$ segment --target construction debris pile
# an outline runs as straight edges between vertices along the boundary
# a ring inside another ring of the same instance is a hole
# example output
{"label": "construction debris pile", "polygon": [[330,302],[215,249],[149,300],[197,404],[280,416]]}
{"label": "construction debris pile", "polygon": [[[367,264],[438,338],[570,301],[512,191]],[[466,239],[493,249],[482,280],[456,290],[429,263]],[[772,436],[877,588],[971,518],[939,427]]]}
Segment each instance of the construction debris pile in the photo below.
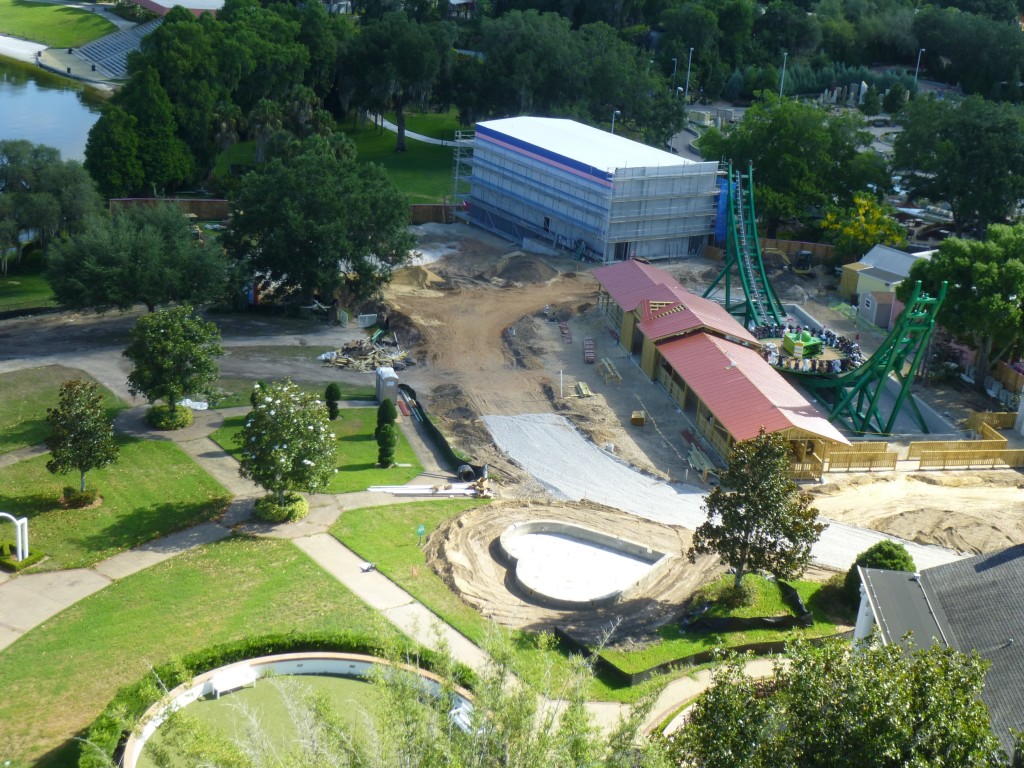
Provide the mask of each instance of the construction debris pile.
{"label": "construction debris pile", "polygon": [[328,365],[349,370],[363,372],[371,372],[382,366],[403,370],[408,366],[413,364],[413,360],[407,359],[408,352],[399,350],[394,347],[385,346],[364,339],[347,344],[341,349],[319,355],[317,359]]}

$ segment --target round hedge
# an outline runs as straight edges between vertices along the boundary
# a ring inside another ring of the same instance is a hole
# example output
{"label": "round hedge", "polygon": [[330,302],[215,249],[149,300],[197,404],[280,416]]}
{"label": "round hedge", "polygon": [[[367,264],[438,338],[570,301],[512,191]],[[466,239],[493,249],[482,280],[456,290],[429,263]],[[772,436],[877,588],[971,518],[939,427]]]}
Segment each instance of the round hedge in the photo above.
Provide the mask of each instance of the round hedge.
{"label": "round hedge", "polygon": [[192,411],[188,408],[179,405],[173,412],[167,405],[154,405],[147,410],[146,417],[147,423],[156,430],[171,431],[185,428],[191,425],[193,421]]}
{"label": "round hedge", "polygon": [[860,597],[860,580],[857,570],[857,566],[868,568],[912,572],[916,571],[916,567],[912,557],[903,544],[891,540],[883,539],[859,554],[845,576],[844,585],[844,594],[849,605],[855,608],[859,605]]}
{"label": "round hedge", "polygon": [[281,523],[297,521],[307,516],[309,512],[309,505],[307,500],[296,492],[286,492],[285,497],[285,502],[282,506],[277,504],[276,494],[270,494],[256,501],[254,508],[254,514],[258,519],[272,523]]}

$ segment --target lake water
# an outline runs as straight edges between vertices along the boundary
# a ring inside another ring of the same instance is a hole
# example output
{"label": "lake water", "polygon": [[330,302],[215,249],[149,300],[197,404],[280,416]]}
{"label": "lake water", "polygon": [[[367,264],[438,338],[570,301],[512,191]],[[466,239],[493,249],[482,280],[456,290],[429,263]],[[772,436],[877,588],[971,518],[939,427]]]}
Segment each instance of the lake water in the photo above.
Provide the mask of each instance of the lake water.
{"label": "lake water", "polygon": [[15,63],[0,58],[0,139],[25,139],[37,144],[44,144],[59,149],[64,159],[82,160],[89,130],[98,119],[103,97],[75,82],[45,72],[32,65]]}

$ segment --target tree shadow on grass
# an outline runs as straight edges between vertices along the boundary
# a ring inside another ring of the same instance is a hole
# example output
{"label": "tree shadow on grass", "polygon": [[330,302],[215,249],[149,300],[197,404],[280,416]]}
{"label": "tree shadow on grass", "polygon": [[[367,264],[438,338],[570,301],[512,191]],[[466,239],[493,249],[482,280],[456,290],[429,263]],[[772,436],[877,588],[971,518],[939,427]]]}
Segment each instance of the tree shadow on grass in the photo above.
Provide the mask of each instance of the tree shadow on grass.
{"label": "tree shadow on grass", "polygon": [[338,474],[344,473],[355,472],[376,469],[378,464],[374,463],[359,463],[357,464],[349,464],[338,467]]}
{"label": "tree shadow on grass", "polygon": [[25,517],[30,520],[48,512],[60,510],[60,491],[46,493],[22,494],[11,496],[0,493],[0,511],[8,512],[16,517]]}
{"label": "tree shadow on grass", "polygon": [[219,517],[230,501],[226,498],[192,502],[168,502],[135,509],[110,521],[107,526],[77,538],[68,537],[84,550],[90,552],[121,551],[136,547],[175,532],[214,520]]}
{"label": "tree shadow on grass", "polygon": [[45,418],[38,418],[25,421],[0,431],[0,442],[12,446],[10,450],[16,450],[45,442],[50,430],[46,423]]}

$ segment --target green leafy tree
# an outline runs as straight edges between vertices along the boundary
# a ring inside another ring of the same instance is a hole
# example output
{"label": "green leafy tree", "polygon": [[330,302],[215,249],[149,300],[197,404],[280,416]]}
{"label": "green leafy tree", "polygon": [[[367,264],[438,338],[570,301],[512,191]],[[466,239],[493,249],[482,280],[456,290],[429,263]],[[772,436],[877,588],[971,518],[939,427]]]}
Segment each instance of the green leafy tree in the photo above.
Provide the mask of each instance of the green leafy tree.
{"label": "green leafy tree", "polygon": [[853,204],[850,208],[829,210],[820,225],[823,235],[834,243],[836,256],[842,264],[858,260],[873,247],[880,244],[902,249],[907,243],[906,230],[892,217],[893,211],[891,207],[880,203],[870,194],[859,193],[854,196]]}
{"label": "green leafy tree", "polygon": [[127,378],[131,393],[142,393],[151,402],[163,398],[172,414],[176,409],[178,402],[187,395],[204,391],[219,377],[219,369],[215,358],[223,354],[220,344],[220,332],[216,325],[197,316],[190,306],[183,305],[172,308],[158,310],[140,318],[130,332],[128,346],[122,354],[135,365]]}
{"label": "green leafy tree", "polygon": [[852,203],[853,195],[871,184],[883,189],[889,184],[884,162],[872,153],[862,151],[870,145],[871,135],[864,129],[862,117],[856,114],[833,116],[817,106],[792,100],[780,100],[772,94],[762,94],[762,98],[745,113],[744,119],[724,132],[711,128],[700,141],[700,152],[705,159],[729,159],[741,171],[753,164],[757,212],[764,222],[767,237],[776,237],[780,223],[805,215],[809,209],[831,204],[848,205]]}
{"label": "green leafy tree", "polygon": [[912,557],[903,544],[890,540],[883,540],[878,542],[859,554],[845,576],[844,583],[844,592],[849,604],[854,606],[858,605],[860,597],[860,578],[857,570],[858,566],[868,568],[913,572],[917,571]]}
{"label": "green leafy tree", "polygon": [[422,25],[412,20],[403,12],[386,13],[379,21],[373,21],[361,27],[356,56],[361,62],[365,92],[373,95],[375,101],[387,103],[395,112],[396,136],[396,152],[406,152],[405,127],[405,111],[410,104],[425,104],[440,73],[442,61],[442,52],[450,50],[452,41],[442,33],[445,27]]}
{"label": "green leafy tree", "polygon": [[394,456],[398,441],[398,429],[396,425],[392,423],[386,423],[377,427],[375,431],[376,440],[378,445],[378,465],[382,468],[387,468],[393,466],[394,462]]}
{"label": "green leafy tree", "polygon": [[719,554],[735,571],[735,589],[740,590],[743,574],[748,570],[766,571],[780,578],[788,578],[801,574],[810,561],[812,547],[826,526],[817,520],[818,512],[811,505],[811,495],[802,492],[790,478],[790,451],[788,441],[779,433],[768,433],[762,428],[758,437],[735,444],[720,483],[706,499],[705,508],[708,518],[696,531],[687,557],[694,563],[698,554]]}
{"label": "green leafy tree", "polygon": [[122,108],[115,105],[108,105],[90,131],[86,143],[84,166],[94,180],[100,192],[107,197],[125,197],[137,192],[142,188],[145,174],[140,157],[140,141],[136,129],[137,120]]}
{"label": "green leafy tree", "polygon": [[981,236],[989,224],[1001,221],[1012,213],[1024,193],[1024,116],[1015,106],[991,102],[979,97],[970,97],[960,102],[921,97],[907,104],[903,119],[904,130],[897,136],[894,145],[893,168],[913,197],[948,202],[953,215],[955,229],[958,234],[970,227],[977,227]]}
{"label": "green leafy tree", "polygon": [[239,470],[240,475],[257,483],[272,495],[279,506],[285,504],[287,491],[302,491],[313,493],[326,487],[335,472],[336,437],[330,430],[326,412],[315,396],[302,391],[291,381],[257,385],[252,396],[253,407],[238,438],[241,454]]}
{"label": "green leafy tree", "polygon": [[907,104],[907,90],[901,83],[897,82],[891,85],[885,94],[882,103],[882,107],[885,112],[891,115],[898,113]]}
{"label": "green leafy tree", "polygon": [[787,643],[787,650],[776,662],[770,680],[752,680],[743,673],[743,658],[729,655],[716,669],[711,687],[696,700],[685,726],[670,738],[671,764],[713,768],[752,766],[763,768],[894,768],[898,766],[967,766],[983,768],[1010,766],[991,730],[988,711],[980,699],[987,663],[974,651],[968,654],[937,644],[908,651],[898,644],[851,646],[850,641],[832,640],[815,647],[801,642]]}
{"label": "green leafy tree", "polygon": [[944,241],[930,260],[920,260],[913,266],[909,279],[897,286],[897,296],[905,301],[915,281],[920,280],[924,289],[933,295],[937,294],[943,282],[948,283],[948,291],[937,320],[954,335],[973,346],[977,353],[976,385],[982,391],[991,367],[1024,338],[1024,224],[1011,226],[993,224],[989,229],[987,241],[979,241],[950,238]]}
{"label": "green leafy tree", "polygon": [[332,138],[310,137],[293,156],[274,159],[242,178],[237,198],[232,203],[233,225],[223,240],[230,257],[311,298],[316,290],[327,296],[342,284],[357,300],[373,295],[390,280],[393,269],[407,262],[413,241],[408,231],[408,203],[379,165],[356,162],[349,142]]}
{"label": "green leafy tree", "polygon": [[150,310],[174,302],[202,303],[226,296],[230,276],[228,262],[218,245],[201,243],[194,235],[188,218],[177,206],[166,204],[154,206],[130,206],[111,214],[92,217],[82,232],[49,248],[47,277],[59,301],[66,307],[102,311],[113,308],[125,311],[141,302]]}
{"label": "green leafy tree", "polygon": [[59,393],[59,406],[47,410],[47,421],[52,431],[46,442],[52,456],[45,467],[52,473],[61,475],[76,469],[79,473],[79,490],[84,492],[86,487],[86,474],[89,470],[102,468],[116,462],[119,454],[119,447],[115,439],[112,421],[108,418],[98,386],[95,382],[86,382],[80,379],[72,379],[62,383]]}
{"label": "green leafy tree", "polygon": [[867,116],[873,116],[877,115],[881,112],[882,106],[881,98],[877,89],[872,85],[867,89],[862,102],[858,107],[863,114]]}

